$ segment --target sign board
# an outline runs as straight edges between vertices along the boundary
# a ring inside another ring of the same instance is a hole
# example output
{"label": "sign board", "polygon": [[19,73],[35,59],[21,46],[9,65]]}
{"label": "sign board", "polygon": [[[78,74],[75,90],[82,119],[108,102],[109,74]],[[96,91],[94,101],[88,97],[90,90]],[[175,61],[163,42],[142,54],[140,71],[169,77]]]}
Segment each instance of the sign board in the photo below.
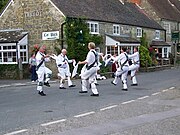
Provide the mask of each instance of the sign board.
{"label": "sign board", "polygon": [[59,31],[53,31],[51,32],[43,32],[42,35],[42,40],[54,40],[59,39]]}
{"label": "sign board", "polygon": [[173,39],[171,40],[179,40],[179,32],[178,31],[176,32],[172,32],[171,38]]}

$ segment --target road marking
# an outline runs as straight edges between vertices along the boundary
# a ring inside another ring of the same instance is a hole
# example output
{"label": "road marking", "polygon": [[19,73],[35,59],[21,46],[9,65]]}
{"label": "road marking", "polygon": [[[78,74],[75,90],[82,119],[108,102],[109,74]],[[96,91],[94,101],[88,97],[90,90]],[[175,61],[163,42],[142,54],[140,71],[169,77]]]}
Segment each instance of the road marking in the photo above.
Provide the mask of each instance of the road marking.
{"label": "road marking", "polygon": [[159,92],[155,93],[151,94],[153,95],[157,95],[161,93]]}
{"label": "road marking", "polygon": [[67,121],[65,120],[67,119],[62,119],[60,120],[54,121],[42,124],[40,125],[43,126],[49,126],[50,125],[59,123]]}
{"label": "road marking", "polygon": [[12,85],[16,86],[25,86],[27,84],[25,83],[16,83]]}
{"label": "road marking", "polygon": [[144,99],[150,97],[148,96],[145,96],[138,98],[139,100]]}
{"label": "road marking", "polygon": [[170,87],[169,90],[171,90],[175,88],[176,87]]}
{"label": "road marking", "polygon": [[76,118],[85,116],[96,113],[93,111],[91,112],[89,112],[82,114],[74,116]]}
{"label": "road marking", "polygon": [[162,90],[162,92],[166,92],[170,89],[164,89],[166,90]]}
{"label": "road marking", "polygon": [[134,100],[129,100],[131,101],[127,101],[120,104],[126,104],[136,101]]}
{"label": "road marking", "polygon": [[0,87],[1,88],[8,87],[12,85],[3,85],[1,86]]}
{"label": "road marking", "polygon": [[27,129],[23,129],[21,130],[16,131],[9,133],[3,135],[13,135],[18,134],[29,131]]}
{"label": "road marking", "polygon": [[114,108],[118,106],[119,105],[114,105],[110,106],[100,109],[100,111],[102,111]]}

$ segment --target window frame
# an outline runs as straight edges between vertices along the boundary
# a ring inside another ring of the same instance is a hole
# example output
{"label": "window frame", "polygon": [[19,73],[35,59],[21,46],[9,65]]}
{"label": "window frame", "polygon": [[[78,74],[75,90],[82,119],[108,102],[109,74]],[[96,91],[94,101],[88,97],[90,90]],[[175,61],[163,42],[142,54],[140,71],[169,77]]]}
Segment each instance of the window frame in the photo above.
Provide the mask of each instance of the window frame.
{"label": "window frame", "polygon": [[[113,25],[113,35],[120,35],[121,31],[120,33],[120,25],[114,24]],[[119,29],[119,30],[118,31],[118,29]]]}
{"label": "window frame", "polygon": [[160,37],[161,34],[160,30],[155,30],[155,39],[160,39],[161,35]]}
{"label": "window frame", "polygon": [[[99,23],[97,22],[91,21],[87,21],[88,26],[90,34],[99,34]],[[96,26],[97,26],[97,27],[96,28]]]}
{"label": "window frame", "polygon": [[138,27],[136,29],[136,37],[142,37],[142,28]]}

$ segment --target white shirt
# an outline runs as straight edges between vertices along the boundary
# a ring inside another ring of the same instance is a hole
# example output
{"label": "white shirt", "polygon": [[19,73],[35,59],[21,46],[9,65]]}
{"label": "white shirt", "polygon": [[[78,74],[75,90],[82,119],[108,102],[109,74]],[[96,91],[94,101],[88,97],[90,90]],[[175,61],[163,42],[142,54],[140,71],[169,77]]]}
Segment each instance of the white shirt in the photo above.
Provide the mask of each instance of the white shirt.
{"label": "white shirt", "polygon": [[[95,62],[95,56],[93,52],[92,52],[93,50],[96,54],[96,51],[93,49],[91,49],[88,53],[85,61],[86,61],[88,66],[89,66]],[[97,63],[95,63],[94,66],[97,66]]]}
{"label": "white shirt", "polygon": [[[116,57],[115,59],[115,61],[117,61],[119,63],[119,65],[122,65],[127,60],[127,57],[126,57],[127,53],[125,52],[120,54],[119,56]],[[128,61],[124,65],[129,66]],[[126,55],[125,54],[126,54]]]}
{"label": "white shirt", "polygon": [[[43,59],[42,59],[44,55],[45,57],[45,54],[38,51],[36,55],[36,62],[37,66],[40,64]],[[47,62],[51,60],[49,58],[45,58],[41,66],[39,67],[45,67],[45,62]]]}
{"label": "white shirt", "polygon": [[67,68],[68,67],[68,63],[72,63],[73,61],[68,59],[66,55],[63,55],[62,53],[60,54],[59,54],[56,61],[57,67],[63,68]]}
{"label": "white shirt", "polygon": [[132,59],[132,61],[135,65],[137,62],[139,64],[140,63],[139,58],[139,52],[135,52],[134,54],[130,55],[128,55],[129,59]]}

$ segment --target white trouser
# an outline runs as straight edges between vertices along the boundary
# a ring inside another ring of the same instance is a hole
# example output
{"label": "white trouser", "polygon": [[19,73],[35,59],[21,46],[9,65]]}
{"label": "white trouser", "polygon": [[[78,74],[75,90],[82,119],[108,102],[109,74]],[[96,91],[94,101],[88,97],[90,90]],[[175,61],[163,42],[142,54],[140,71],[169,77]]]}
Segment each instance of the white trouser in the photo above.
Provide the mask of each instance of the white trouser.
{"label": "white trouser", "polygon": [[121,78],[123,85],[123,89],[127,89],[127,80],[128,68],[129,70],[128,66],[123,66],[122,69],[120,67],[116,69],[118,70],[115,72],[115,78],[113,82],[115,84],[117,84],[119,80],[120,75],[121,77]]}
{"label": "white trouser", "polygon": [[72,85],[72,82],[70,78],[71,74],[68,69],[69,68],[59,68],[61,67],[58,68],[59,74],[58,74],[61,79],[60,80],[60,87],[64,87],[64,83],[67,76],[68,83],[68,86]]}
{"label": "white trouser", "polygon": [[138,71],[139,65],[140,64],[131,64],[133,65],[129,66],[129,71],[131,71],[131,76],[132,82],[133,84],[137,84],[136,73],[137,69]]}
{"label": "white trouser", "polygon": [[98,69],[97,67],[92,67],[91,69],[87,70],[87,69],[83,71],[85,72],[81,73],[82,85],[82,91],[87,91],[88,89],[88,81],[91,86],[91,89],[93,94],[98,94],[98,93],[95,83],[94,84],[96,74]]}
{"label": "white trouser", "polygon": [[49,68],[45,67],[39,67],[39,68],[36,72],[38,77],[38,81],[37,90],[41,92],[42,91],[44,90],[42,90],[43,82],[48,82],[49,81],[52,74],[52,72]]}

